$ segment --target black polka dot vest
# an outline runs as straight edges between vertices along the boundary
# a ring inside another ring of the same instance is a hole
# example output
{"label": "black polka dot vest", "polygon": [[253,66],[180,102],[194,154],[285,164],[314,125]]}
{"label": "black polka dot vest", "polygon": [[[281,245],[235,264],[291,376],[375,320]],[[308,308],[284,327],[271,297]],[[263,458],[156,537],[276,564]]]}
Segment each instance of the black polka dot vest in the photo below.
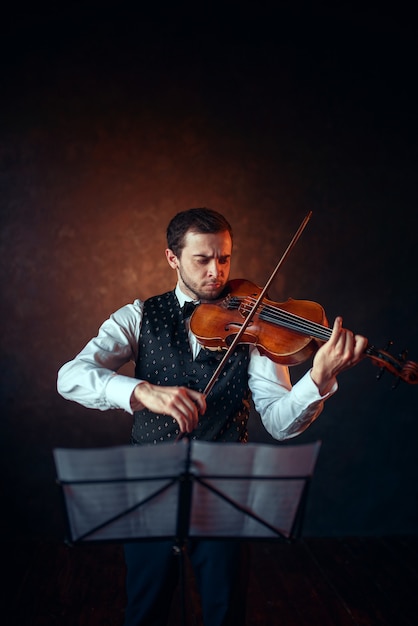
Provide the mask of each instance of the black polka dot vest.
{"label": "black polka dot vest", "polygon": [[[202,348],[195,361],[193,360],[185,324],[177,298],[173,290],[145,301],[139,344],[138,358],[135,371],[136,378],[155,384],[170,386],[185,386],[203,392],[212,375],[222,358],[222,352],[214,351]],[[226,364],[207,398],[207,409],[190,438],[209,441],[228,442],[245,442],[247,438],[247,425],[249,414],[248,364],[249,358],[248,346],[238,345]],[[135,412],[132,433],[132,442],[136,444],[156,444],[175,440],[179,433],[178,423],[171,417],[156,414],[146,409]]]}

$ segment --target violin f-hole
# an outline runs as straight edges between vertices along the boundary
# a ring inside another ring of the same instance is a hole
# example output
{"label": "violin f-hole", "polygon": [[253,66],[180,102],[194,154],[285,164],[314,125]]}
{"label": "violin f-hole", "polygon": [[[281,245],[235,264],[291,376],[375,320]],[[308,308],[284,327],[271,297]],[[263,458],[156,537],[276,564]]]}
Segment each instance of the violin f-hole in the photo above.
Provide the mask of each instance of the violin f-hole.
{"label": "violin f-hole", "polygon": [[[238,322],[233,322],[227,324],[224,328],[227,334],[224,340],[225,344],[229,347],[232,343],[240,330],[243,324]],[[258,339],[254,334],[250,332],[248,337],[247,335],[247,341],[251,337]],[[248,330],[254,323],[251,320],[247,327]],[[245,338],[245,332],[244,335]]]}

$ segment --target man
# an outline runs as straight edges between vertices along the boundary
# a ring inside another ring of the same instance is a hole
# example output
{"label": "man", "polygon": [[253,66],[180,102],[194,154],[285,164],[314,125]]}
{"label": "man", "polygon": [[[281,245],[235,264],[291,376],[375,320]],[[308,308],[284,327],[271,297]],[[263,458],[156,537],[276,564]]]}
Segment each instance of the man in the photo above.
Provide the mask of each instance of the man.
{"label": "man", "polygon": [[[276,364],[258,351],[256,347],[238,344],[219,378],[206,398],[203,392],[219,362],[219,353],[200,347],[190,329],[184,306],[186,302],[202,303],[214,301],[222,295],[229,277],[232,248],[232,229],[227,220],[219,213],[204,207],[181,212],[172,219],[167,229],[166,260],[177,276],[177,285],[173,291],[122,307],[102,325],[99,332],[74,359],[62,367],[58,376],[58,390],[64,397],[101,410],[119,408],[133,414],[132,442],[137,445],[174,442],[181,433],[188,433],[191,438],[221,442],[246,442],[250,394],[268,432],[278,440],[294,437],[307,428],[321,413],[324,401],[337,390],[336,376],[360,360],[368,341],[343,328],[341,317],[335,320],[330,338],[316,353],[310,370],[295,385],[291,386],[288,368]],[[171,598],[177,582],[177,567],[170,542],[131,543],[125,547],[128,601],[125,616],[125,626],[163,625],[167,623]],[[189,552],[200,593],[205,626],[244,624],[245,589],[240,589],[241,553],[238,543],[219,541],[196,541],[190,543]],[[116,374],[127,361],[136,362],[135,378]]]}

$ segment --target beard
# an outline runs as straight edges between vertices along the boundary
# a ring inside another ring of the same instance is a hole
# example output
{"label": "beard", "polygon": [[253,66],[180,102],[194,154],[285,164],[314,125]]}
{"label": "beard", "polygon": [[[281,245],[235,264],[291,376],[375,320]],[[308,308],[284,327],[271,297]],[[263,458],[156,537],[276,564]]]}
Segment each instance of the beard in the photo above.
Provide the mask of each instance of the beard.
{"label": "beard", "polygon": [[211,283],[210,281],[206,283],[205,282],[206,286],[214,284],[220,283],[220,287],[216,290],[212,289],[209,294],[201,289],[203,288],[197,284],[190,277],[185,276],[181,268],[179,268],[179,274],[182,281],[185,286],[194,296],[193,300],[208,301],[217,300],[222,293],[224,289],[225,285],[225,281],[220,279]]}

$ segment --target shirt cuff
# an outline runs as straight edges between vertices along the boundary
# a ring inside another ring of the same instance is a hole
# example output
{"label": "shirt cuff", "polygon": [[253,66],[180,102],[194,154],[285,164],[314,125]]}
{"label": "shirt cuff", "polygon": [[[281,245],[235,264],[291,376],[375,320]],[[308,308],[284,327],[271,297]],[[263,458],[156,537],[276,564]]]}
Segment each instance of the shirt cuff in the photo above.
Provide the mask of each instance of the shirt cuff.
{"label": "shirt cuff", "polygon": [[120,408],[131,414],[134,414],[130,405],[130,401],[133,391],[140,381],[137,379],[127,376],[115,374],[108,383],[106,387],[106,397],[110,405],[114,408]]}
{"label": "shirt cuff", "polygon": [[325,400],[334,394],[338,388],[338,384],[336,378],[330,391],[326,395],[321,395],[317,386],[312,379],[309,370],[300,380],[293,385],[293,392],[296,400],[302,404],[306,404],[307,405],[317,401]]}

